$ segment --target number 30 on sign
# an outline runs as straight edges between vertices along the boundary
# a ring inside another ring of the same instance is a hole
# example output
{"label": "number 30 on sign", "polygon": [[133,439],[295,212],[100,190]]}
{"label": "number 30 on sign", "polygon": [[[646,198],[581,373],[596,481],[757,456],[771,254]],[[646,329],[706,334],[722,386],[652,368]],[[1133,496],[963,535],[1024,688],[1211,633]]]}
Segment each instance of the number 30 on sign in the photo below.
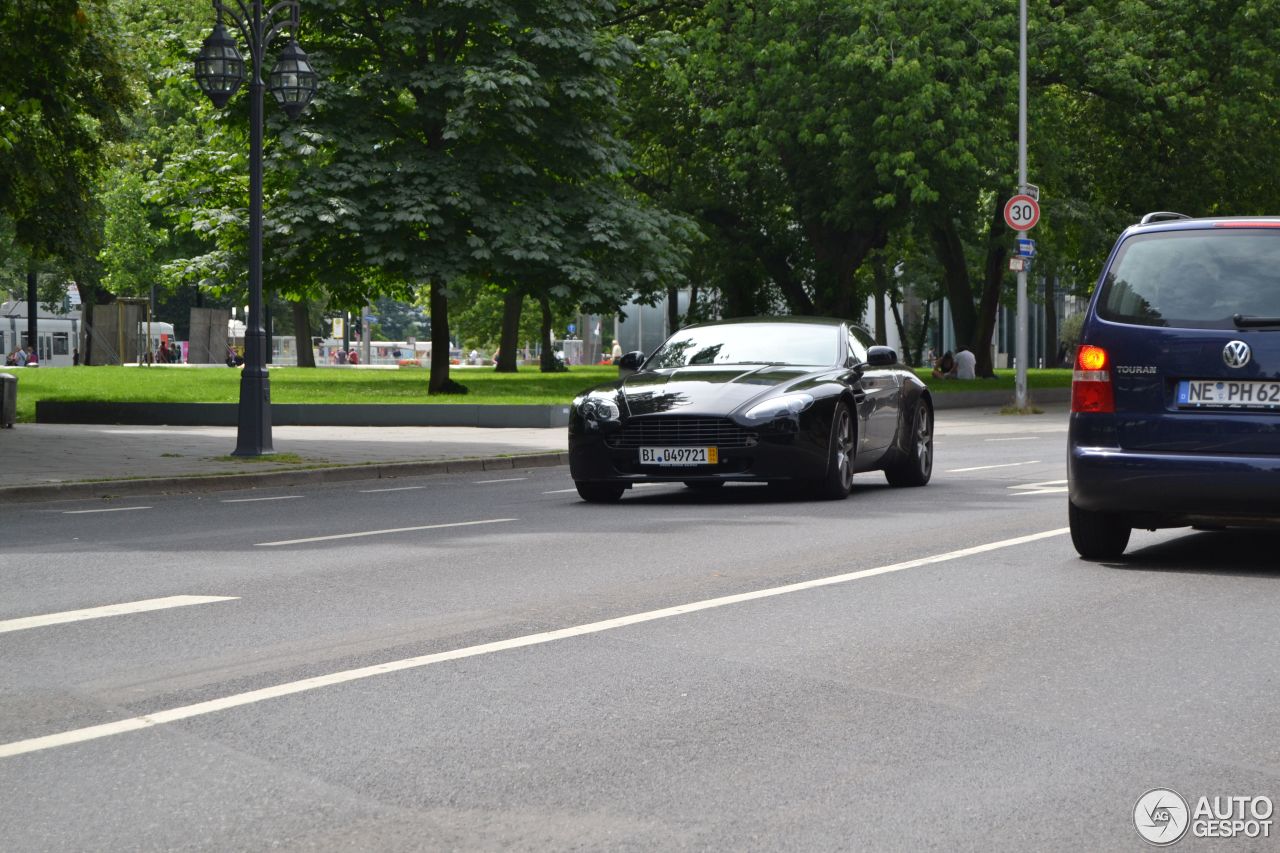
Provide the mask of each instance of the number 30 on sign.
{"label": "number 30 on sign", "polygon": [[1009,199],[1004,208],[1004,221],[1013,231],[1028,231],[1035,227],[1040,217],[1038,202],[1029,195],[1019,194]]}

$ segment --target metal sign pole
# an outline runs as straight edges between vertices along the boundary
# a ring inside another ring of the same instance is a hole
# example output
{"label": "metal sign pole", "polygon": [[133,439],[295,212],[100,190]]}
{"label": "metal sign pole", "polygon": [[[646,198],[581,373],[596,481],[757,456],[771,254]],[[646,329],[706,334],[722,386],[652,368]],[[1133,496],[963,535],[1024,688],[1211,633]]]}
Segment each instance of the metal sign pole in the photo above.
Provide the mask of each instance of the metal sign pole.
{"label": "metal sign pole", "polygon": [[[1027,288],[1027,275],[1024,264],[1017,274],[1017,322],[1015,352],[1016,363],[1015,380],[1015,405],[1019,410],[1027,406],[1028,321]],[[1019,28],[1020,48],[1019,71],[1019,134],[1018,149],[1019,171],[1019,193],[1023,192],[1027,184],[1027,23],[1026,0],[1019,0]],[[1019,236],[1026,235],[1024,230]]]}

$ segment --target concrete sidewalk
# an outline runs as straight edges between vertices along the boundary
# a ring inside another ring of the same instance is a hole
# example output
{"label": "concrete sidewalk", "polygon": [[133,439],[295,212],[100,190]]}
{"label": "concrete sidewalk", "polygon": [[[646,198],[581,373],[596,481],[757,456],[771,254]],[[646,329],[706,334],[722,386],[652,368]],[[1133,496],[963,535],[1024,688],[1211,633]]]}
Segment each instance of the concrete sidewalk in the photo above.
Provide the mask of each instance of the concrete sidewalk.
{"label": "concrete sidewalk", "polygon": [[[245,489],[390,478],[429,474],[567,465],[567,430],[560,428],[393,427],[277,426],[272,429],[276,456],[248,460],[229,456],[236,445],[236,428],[22,423],[0,432],[0,503],[163,493]],[[995,407],[939,410],[936,434],[962,433],[1007,434],[1065,430],[1066,405],[1049,403],[1043,416],[1003,417]]]}
{"label": "concrete sidewalk", "polygon": [[273,428],[273,446],[279,459],[248,460],[229,457],[236,444],[235,427],[184,427],[21,423],[0,432],[0,503],[113,495],[223,490],[479,470],[567,464],[567,433],[566,429],[441,427],[312,427],[280,426]]}

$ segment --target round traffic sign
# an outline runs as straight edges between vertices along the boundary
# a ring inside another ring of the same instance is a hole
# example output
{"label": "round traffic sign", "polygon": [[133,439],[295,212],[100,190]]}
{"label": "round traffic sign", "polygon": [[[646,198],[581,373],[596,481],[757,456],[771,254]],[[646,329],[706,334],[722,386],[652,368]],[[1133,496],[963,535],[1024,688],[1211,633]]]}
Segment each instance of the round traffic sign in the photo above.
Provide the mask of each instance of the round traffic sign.
{"label": "round traffic sign", "polygon": [[1020,194],[1012,196],[1004,207],[1004,220],[1009,227],[1016,231],[1028,231],[1035,227],[1040,217],[1038,202],[1029,195]]}

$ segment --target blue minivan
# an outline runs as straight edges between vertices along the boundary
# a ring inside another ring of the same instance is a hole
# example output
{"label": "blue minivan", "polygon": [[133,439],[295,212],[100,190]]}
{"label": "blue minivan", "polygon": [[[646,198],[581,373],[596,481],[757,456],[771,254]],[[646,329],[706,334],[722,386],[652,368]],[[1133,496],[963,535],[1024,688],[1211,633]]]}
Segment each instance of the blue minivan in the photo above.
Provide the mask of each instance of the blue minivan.
{"label": "blue minivan", "polygon": [[1112,559],[1124,553],[1132,528],[1259,526],[1280,526],[1280,219],[1246,218],[1193,219],[1178,213],[1150,213],[1120,236],[1107,261],[1086,314],[1074,365],[1068,446],[1069,522],[1074,547],[1086,559]]}

